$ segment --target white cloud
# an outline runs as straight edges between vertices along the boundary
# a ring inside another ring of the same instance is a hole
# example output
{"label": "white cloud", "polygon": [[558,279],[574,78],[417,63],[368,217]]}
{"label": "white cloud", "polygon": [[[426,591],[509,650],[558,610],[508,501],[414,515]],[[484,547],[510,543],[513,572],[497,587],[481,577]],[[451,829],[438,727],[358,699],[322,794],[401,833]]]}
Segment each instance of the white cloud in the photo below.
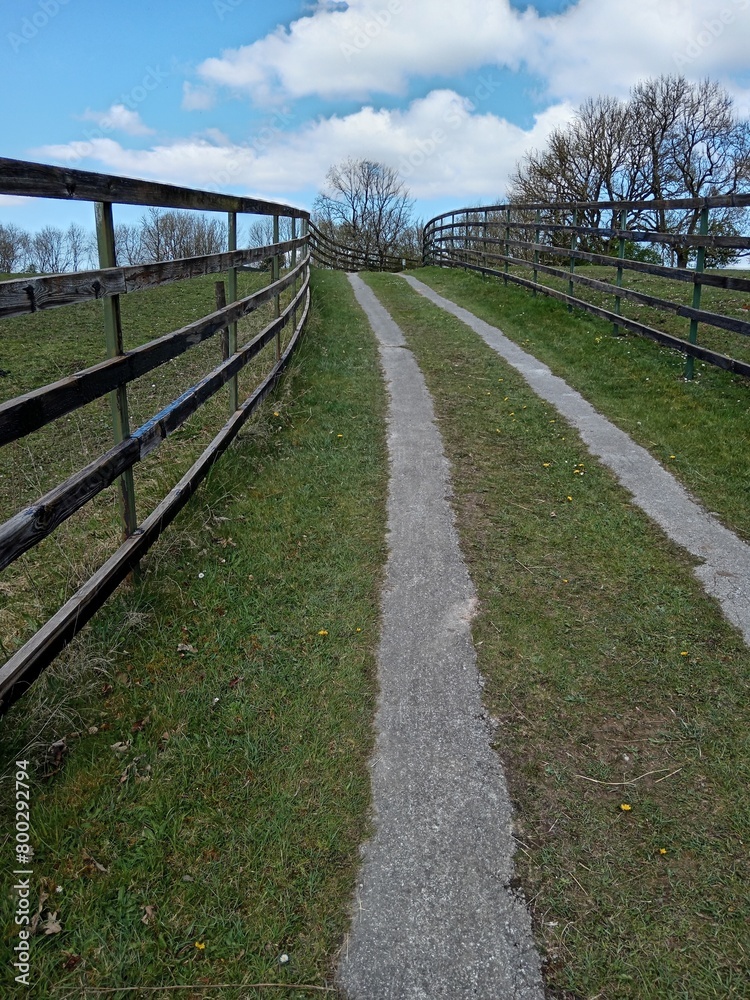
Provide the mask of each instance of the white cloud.
{"label": "white cloud", "polygon": [[262,130],[254,140],[242,145],[231,144],[221,133],[212,133],[142,150],[127,149],[109,137],[42,148],[36,154],[60,162],[93,161],[99,169],[197,187],[246,193],[264,197],[288,199],[289,192],[322,187],[328,167],[350,156],[381,161],[399,169],[414,197],[481,200],[502,197],[512,167],[529,146],[542,146],[553,127],[569,119],[573,108],[563,102],[540,114],[529,131],[482,110],[482,102],[488,98],[494,81],[489,76],[471,101],[450,90],[436,90],[399,111],[365,107],[353,114],[320,119],[292,133],[277,128]]}
{"label": "white cloud", "polygon": [[376,92],[403,93],[410,77],[437,74],[449,76],[472,66],[501,62],[517,66],[523,46],[525,26],[538,20],[535,11],[520,14],[512,10],[507,0],[373,0],[350,0],[347,10],[319,7],[314,13],[277,30],[250,45],[224,52],[221,57],[208,59],[198,68],[202,79],[248,93],[261,104],[285,97],[301,97],[306,95],[360,97]]}
{"label": "white cloud", "polygon": [[145,125],[138,112],[127,108],[124,104],[114,104],[106,111],[97,111],[88,109],[80,116],[81,120],[94,122],[102,129],[108,132],[113,131],[119,131],[132,136],[142,136],[154,134],[155,130]]}
{"label": "white cloud", "polygon": [[623,95],[640,78],[678,71],[695,79],[709,74],[727,82],[733,73],[747,72],[747,40],[750,35],[750,2],[743,0],[580,0],[561,14],[540,16],[532,6],[522,13],[503,0],[350,0],[347,10],[320,4],[313,13],[256,41],[204,61],[198,69],[203,81],[249,94],[258,104],[306,96],[363,98],[376,93],[403,94],[411,77],[449,76],[492,64],[516,69],[523,65],[546,80],[550,97],[577,101],[603,92]]}
{"label": "white cloud", "polygon": [[190,111],[203,111],[212,109],[216,102],[216,98],[215,89],[208,87],[203,87],[194,85],[188,81],[183,82],[183,92],[182,109]]}

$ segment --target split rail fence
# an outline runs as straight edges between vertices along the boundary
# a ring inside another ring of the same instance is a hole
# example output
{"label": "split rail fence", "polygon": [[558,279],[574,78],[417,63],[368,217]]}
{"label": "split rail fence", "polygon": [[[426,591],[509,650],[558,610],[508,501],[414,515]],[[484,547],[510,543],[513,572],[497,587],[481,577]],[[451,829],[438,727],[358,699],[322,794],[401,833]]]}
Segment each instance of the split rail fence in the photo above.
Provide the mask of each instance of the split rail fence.
{"label": "split rail fence", "polygon": [[[616,332],[627,330],[683,352],[687,356],[686,377],[693,378],[695,359],[750,378],[750,363],[697,343],[699,325],[746,337],[750,335],[750,322],[741,315],[750,305],[736,301],[735,316],[702,309],[703,289],[709,286],[735,293],[750,294],[750,276],[706,269],[707,252],[721,252],[727,259],[750,252],[750,237],[743,235],[720,235],[712,230],[712,214],[733,210],[740,218],[750,207],[750,194],[714,198],[640,202],[506,204],[450,211],[431,220],[425,227],[423,263],[475,271],[541,293],[613,323]],[[624,285],[624,276],[638,274],[670,279],[676,286],[693,286],[692,302],[687,304]],[[623,314],[624,301],[683,317],[689,322],[684,338]],[[635,258],[633,250],[642,247],[675,248],[695,258],[695,267],[675,267]],[[690,235],[662,231],[650,222],[677,212],[694,223]],[[612,298],[612,309],[587,299],[575,292],[583,289]],[[585,273],[590,264],[608,268],[613,275],[604,279]]]}
{"label": "split rail fence", "polygon": [[[111,407],[114,446],[0,525],[0,570],[8,566],[109,486],[117,482],[123,539],[121,546],[33,636],[0,667],[0,711],[5,711],[95,614],[179,512],[284,371],[306,323],[310,302],[309,213],[286,205],[123,178],[0,158],[0,195],[93,202],[100,268],[90,271],[26,277],[0,282],[0,319],[97,299],[102,301],[102,362],[0,404],[0,446],[7,445],[108,394]],[[123,205],[227,213],[228,251],[179,260],[120,267],[116,262],[113,205]],[[230,417],[184,476],[139,524],[136,519],[133,468],[187,421],[202,405],[228,384]],[[120,296],[186,279],[224,273],[228,280],[216,286],[217,310],[131,351],[123,348]],[[222,360],[202,378],[135,430],[129,426],[128,384],[219,334]],[[273,218],[272,244],[252,249],[237,249],[237,218],[249,214]],[[276,351],[272,367],[243,402],[238,399],[238,375],[266,346]],[[243,298],[237,298],[237,270],[268,261],[273,258],[268,285]],[[265,303],[272,303],[273,319],[247,343],[238,347],[237,323]],[[280,241],[280,219],[288,219],[292,239]],[[290,289],[288,306],[280,308],[281,294]],[[291,330],[283,347],[282,332],[289,326]],[[280,274],[288,258],[292,265]]]}

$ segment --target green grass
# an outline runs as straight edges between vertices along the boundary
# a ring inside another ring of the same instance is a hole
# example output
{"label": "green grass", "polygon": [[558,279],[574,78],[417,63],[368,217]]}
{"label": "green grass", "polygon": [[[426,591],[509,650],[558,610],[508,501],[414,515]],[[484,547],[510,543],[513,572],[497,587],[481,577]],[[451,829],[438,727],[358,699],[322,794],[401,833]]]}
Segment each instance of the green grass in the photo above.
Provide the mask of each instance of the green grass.
{"label": "green grass", "polygon": [[750,509],[746,501],[750,484],[750,459],[740,443],[750,437],[750,384],[747,380],[698,362],[695,381],[684,381],[684,356],[635,335],[613,336],[612,326],[578,311],[569,314],[564,305],[494,279],[484,281],[478,275],[429,267],[419,273],[420,280],[492,324],[544,362],[585,396],[592,404],[668,467],[703,504],[746,540],[750,540]]}
{"label": "green grass", "polygon": [[[291,373],[147,558],[141,582],[120,592],[0,725],[1,758],[7,773],[20,755],[33,755],[32,830],[35,901],[46,892],[45,911],[57,911],[63,932],[32,941],[33,991],[14,990],[7,964],[0,973],[7,996],[80,997],[96,987],[193,985],[183,993],[156,991],[148,996],[309,997],[312,991],[203,991],[200,986],[264,982],[321,985],[330,982],[335,955],[347,927],[360,843],[367,834],[369,784],[366,762],[371,746],[379,593],[384,552],[386,467],[383,423],[384,395],[373,338],[342,274],[315,274],[315,311]],[[7,882],[0,911],[5,942],[16,943]],[[3,830],[12,831],[8,777],[2,784]],[[60,761],[46,756],[43,749],[62,738],[67,748]]]}
{"label": "green grass", "polygon": [[[531,391],[521,377],[462,324],[416,295],[396,276],[371,276],[367,279],[407,336],[432,393],[452,471],[459,532],[481,603],[474,632],[488,707],[499,723],[495,736],[516,808],[517,872],[532,908],[550,995],[568,1000],[723,1000],[747,996],[749,779],[750,775],[750,652],[695,580],[690,559],[634,508],[609,471],[592,460],[575,432]],[[523,340],[535,354],[564,358],[556,367],[578,372],[570,358],[594,358],[579,377],[586,391],[603,384],[625,413],[669,430],[658,446],[668,453],[679,436],[679,467],[697,465],[696,448],[685,457],[691,438],[668,413],[681,392],[694,406],[710,397],[711,378],[686,387],[665,358],[631,340],[608,340],[584,318],[553,315],[550,303],[457,273],[430,271],[427,282]],[[658,382],[650,393],[645,378]]]}
{"label": "green grass", "polygon": [[[0,585],[0,653],[9,657],[106,559],[118,546],[121,532],[116,487],[106,489],[4,573]],[[0,333],[0,400],[5,400],[100,362],[105,356],[101,303],[89,302],[2,321]],[[104,397],[7,446],[0,451],[0,521],[12,516],[113,446],[109,400]],[[133,468],[138,519],[143,519],[190,467],[228,417],[228,389],[212,398],[156,451]],[[214,275],[123,296],[121,302],[125,348],[130,349],[206,315],[215,309]],[[131,428],[136,428],[201,379],[221,360],[218,337],[213,338],[128,385]],[[268,347],[240,373],[240,400],[244,400],[274,362],[273,347]],[[272,319],[270,302],[240,322],[238,340],[242,345]],[[269,276],[240,272],[239,294],[247,294],[267,283]],[[289,301],[291,290],[283,296],[282,305]]]}

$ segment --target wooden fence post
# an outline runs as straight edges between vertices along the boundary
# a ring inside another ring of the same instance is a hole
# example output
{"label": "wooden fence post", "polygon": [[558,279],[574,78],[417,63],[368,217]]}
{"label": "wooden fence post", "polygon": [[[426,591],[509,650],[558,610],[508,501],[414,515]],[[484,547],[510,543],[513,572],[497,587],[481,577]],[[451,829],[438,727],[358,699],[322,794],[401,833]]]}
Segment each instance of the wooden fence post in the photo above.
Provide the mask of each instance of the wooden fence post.
{"label": "wooden fence post", "polygon": [[[229,212],[228,217],[228,250],[234,252],[237,248],[237,216],[236,212]],[[238,376],[234,376],[229,382],[229,401],[230,413],[235,413],[239,406],[239,395]],[[228,297],[230,303],[237,301],[237,268],[230,268],[227,275]],[[228,331],[228,345],[229,357],[237,353],[237,322],[229,324]]]}
{"label": "wooden fence post", "polygon": [[[291,239],[296,241],[297,235],[297,220],[293,216],[290,223],[291,227]],[[297,266],[297,250],[295,246],[292,251],[291,260],[291,265],[293,269]],[[297,310],[295,305],[292,315],[292,334],[296,329],[296,320]],[[298,280],[296,277],[293,284],[293,299],[296,299],[298,290]]]}
{"label": "wooden fence post", "polygon": [[[577,230],[579,215],[578,209],[574,209],[573,216],[573,231],[571,239],[571,250],[575,251],[577,247],[577,241],[578,237]],[[571,278],[568,284],[568,293],[571,298],[574,294],[575,284]],[[570,273],[572,276],[575,272],[575,258],[571,253],[570,260]],[[572,313],[572,304],[568,304],[568,311]]]}
{"label": "wooden fence post", "polygon": [[[108,202],[96,202],[95,213],[99,263],[101,268],[116,267],[116,258],[112,204]],[[112,358],[124,355],[119,294],[102,298],[107,357]],[[127,539],[137,529],[133,469],[128,469],[118,479],[120,509],[123,538]],[[130,435],[127,386],[123,385],[109,393],[114,441],[118,445]]]}
{"label": "wooden fence post", "polygon": [[[618,248],[618,260],[623,261],[625,257],[626,245],[626,238],[625,233],[627,218],[627,214],[626,210],[622,210],[618,218],[620,233]],[[616,283],[618,288],[622,288],[623,284],[623,267],[621,262],[617,269]],[[622,297],[616,294],[615,299],[615,312],[619,317],[622,313]],[[613,323],[613,335],[619,335],[620,331],[620,327],[618,323]]]}
{"label": "wooden fence post", "polygon": [[[274,282],[278,281],[280,277],[280,256],[277,250],[274,256],[273,263],[272,278]],[[273,215],[273,240],[274,244],[278,244],[280,240],[280,225],[279,214]],[[279,361],[281,357],[281,332],[277,330],[276,339],[276,360]],[[281,313],[280,306],[280,296],[277,294],[274,298],[274,318],[279,318]]]}
{"label": "wooden fence post", "polygon": [[[226,289],[224,280],[215,282],[215,297],[217,310],[223,309],[226,305]],[[220,337],[220,345],[222,361],[228,360],[229,356],[229,329],[226,327],[222,329]]]}
{"label": "wooden fence post", "polygon": [[508,283],[509,264],[508,260],[509,252],[510,226],[511,211],[510,207],[506,207],[506,214],[505,238],[504,247],[504,254],[505,258],[504,267],[504,283],[506,287]]}
{"label": "wooden fence post", "polygon": [[[540,256],[538,248],[540,239],[541,228],[539,224],[541,219],[541,210],[537,208],[535,220],[536,222],[535,236],[534,265],[533,278],[535,286],[538,282],[538,267]],[[537,288],[534,287],[532,296],[537,297]]]}
{"label": "wooden fence post", "polygon": [[[696,278],[705,271],[706,246],[699,246],[697,254],[696,269]],[[709,228],[709,209],[705,206],[701,211],[699,230],[700,236],[707,236]],[[693,303],[693,309],[700,309],[702,296],[702,283],[697,279],[694,284]],[[698,319],[692,319],[690,325],[689,342],[697,345],[698,331]],[[686,361],[685,378],[691,381],[694,377],[694,364],[695,360],[693,356],[688,356]]]}

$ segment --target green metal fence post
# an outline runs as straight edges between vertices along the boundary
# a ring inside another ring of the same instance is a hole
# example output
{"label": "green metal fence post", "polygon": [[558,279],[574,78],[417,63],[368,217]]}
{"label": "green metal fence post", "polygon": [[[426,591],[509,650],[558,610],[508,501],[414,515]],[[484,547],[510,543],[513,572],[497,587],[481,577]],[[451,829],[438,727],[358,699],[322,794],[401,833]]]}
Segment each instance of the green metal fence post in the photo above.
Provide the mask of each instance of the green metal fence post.
{"label": "green metal fence post", "polygon": [[[705,271],[706,247],[701,245],[697,250],[696,273],[696,278]],[[705,206],[701,212],[699,230],[700,236],[707,236],[709,227],[709,209]],[[694,284],[693,303],[693,309],[700,309],[702,296],[702,283],[697,279]],[[697,345],[698,333],[698,319],[692,319],[690,325],[689,342]],[[685,378],[691,381],[694,377],[694,364],[695,360],[693,356],[688,356],[686,361]]]}
{"label": "green metal fence post", "polygon": [[[618,219],[620,234],[618,248],[618,260],[621,261],[625,259],[626,243],[626,239],[625,232],[627,220],[627,214],[626,210],[622,210],[619,215]],[[622,288],[623,284],[623,267],[620,263],[617,269],[616,284],[618,288]],[[615,295],[615,312],[619,317],[622,313],[622,297],[619,295]],[[613,335],[619,335],[620,331],[620,327],[618,323],[613,323]]]}
{"label": "green metal fence post", "polygon": [[[483,267],[486,269],[488,265],[487,248],[487,240],[489,236],[489,225],[488,221],[489,215],[487,208],[484,211],[484,218],[482,232],[483,263]],[[482,279],[486,280],[487,276],[484,270],[482,273]]]}
{"label": "green metal fence post", "polygon": [[[228,214],[228,250],[234,252],[237,248],[237,215],[234,211]],[[237,268],[230,268],[227,277],[227,291],[229,303],[237,301],[238,294],[237,289]],[[239,394],[238,377],[234,376],[229,382],[229,399],[230,413],[235,413],[239,406]],[[229,356],[233,356],[237,351],[237,322],[229,324]]]}
{"label": "green metal fence post", "polygon": [[[534,243],[535,243],[534,258],[534,265],[533,278],[535,286],[538,282],[538,268],[540,257],[538,248],[540,239],[541,228],[539,224],[541,219],[541,210],[537,208],[535,216],[536,225]],[[534,287],[532,296],[537,297],[537,288]]]}
{"label": "green metal fence post", "polygon": [[[116,267],[116,258],[112,204],[108,202],[96,202],[95,213],[99,263],[101,268]],[[107,357],[113,358],[124,354],[119,294],[102,298]],[[123,538],[129,537],[137,529],[133,468],[125,471],[118,479],[119,501]],[[123,385],[109,393],[114,441],[117,445],[130,435],[127,386]]]}

